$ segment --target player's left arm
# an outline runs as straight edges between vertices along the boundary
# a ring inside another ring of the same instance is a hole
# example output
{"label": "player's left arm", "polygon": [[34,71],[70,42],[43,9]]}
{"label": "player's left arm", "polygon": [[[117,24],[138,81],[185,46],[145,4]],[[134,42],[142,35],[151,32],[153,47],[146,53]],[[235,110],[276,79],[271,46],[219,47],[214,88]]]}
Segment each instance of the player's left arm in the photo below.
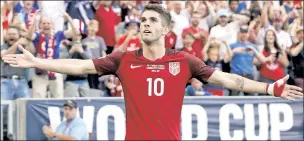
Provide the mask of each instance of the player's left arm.
{"label": "player's left arm", "polygon": [[219,71],[215,70],[206,82],[217,83],[227,88],[235,90],[238,90],[250,93],[266,93],[273,96],[284,98],[290,100],[295,100],[295,98],[303,98],[302,88],[286,84],[287,81],[289,77],[289,75],[288,75],[272,84],[269,84],[261,82],[251,80],[235,74],[232,74]]}

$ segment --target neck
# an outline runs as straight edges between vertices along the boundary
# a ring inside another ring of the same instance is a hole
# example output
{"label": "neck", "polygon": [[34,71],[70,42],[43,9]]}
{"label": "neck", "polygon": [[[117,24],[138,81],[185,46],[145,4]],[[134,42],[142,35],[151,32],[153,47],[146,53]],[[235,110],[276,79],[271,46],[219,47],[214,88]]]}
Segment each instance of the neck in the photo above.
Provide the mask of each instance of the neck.
{"label": "neck", "polygon": [[149,44],[143,43],[143,56],[147,59],[153,61],[163,57],[165,54],[166,50],[164,46],[164,43],[162,42],[157,42]]}
{"label": "neck", "polygon": [[88,37],[93,38],[97,37],[95,36],[97,35],[93,33],[89,33],[88,36]]}
{"label": "neck", "polygon": [[245,40],[239,40],[239,42],[244,43],[247,41]]}
{"label": "neck", "polygon": [[267,43],[269,48],[272,49],[270,48],[275,48],[274,45],[274,43]]}
{"label": "neck", "polygon": [[67,119],[67,123],[70,124],[73,119]]}

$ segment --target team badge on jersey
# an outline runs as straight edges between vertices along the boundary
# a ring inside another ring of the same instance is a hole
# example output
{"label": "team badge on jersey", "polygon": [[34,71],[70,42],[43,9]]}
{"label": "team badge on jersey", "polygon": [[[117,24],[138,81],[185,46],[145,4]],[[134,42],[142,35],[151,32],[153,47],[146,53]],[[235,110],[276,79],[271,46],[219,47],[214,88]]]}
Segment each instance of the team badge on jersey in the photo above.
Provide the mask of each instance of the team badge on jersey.
{"label": "team badge on jersey", "polygon": [[178,62],[169,62],[169,72],[173,75],[175,76],[176,75],[180,72],[180,63]]}

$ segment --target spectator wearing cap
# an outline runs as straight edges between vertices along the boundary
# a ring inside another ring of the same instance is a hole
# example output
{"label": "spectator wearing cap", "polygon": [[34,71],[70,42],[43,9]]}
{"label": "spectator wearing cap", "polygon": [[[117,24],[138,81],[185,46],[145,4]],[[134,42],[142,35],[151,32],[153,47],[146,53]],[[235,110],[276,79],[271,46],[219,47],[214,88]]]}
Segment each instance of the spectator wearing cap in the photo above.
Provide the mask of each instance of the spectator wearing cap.
{"label": "spectator wearing cap", "polygon": [[[255,57],[259,60],[263,62],[266,62],[264,57],[259,51],[258,47],[247,40],[249,35],[248,32],[248,26],[245,25],[240,27],[238,34],[238,40],[237,42],[230,45],[231,51],[232,49],[232,56],[230,64],[231,69],[231,73],[240,75],[241,76],[245,77],[252,80],[254,79],[254,67],[253,61]],[[230,94],[234,96],[239,95],[240,91],[237,91],[233,90]],[[254,94],[244,93],[244,95],[252,95]]]}
{"label": "spectator wearing cap", "polygon": [[192,45],[193,49],[195,52],[197,57],[202,60],[203,59],[202,54],[202,50],[208,37],[208,32],[198,27],[199,23],[199,22],[201,18],[201,14],[196,11],[191,14],[191,26],[187,28],[183,29],[182,35],[183,39],[186,33],[191,33],[195,40],[193,44]]}
{"label": "spectator wearing cap", "polygon": [[115,36],[115,26],[120,23],[121,19],[113,10],[111,5],[112,3],[112,1],[93,1],[93,6],[95,10],[95,14],[94,19],[98,21],[99,22],[99,26],[97,34],[97,36],[99,36],[103,38],[107,46],[107,50],[106,53],[109,54],[112,52],[116,43]]}
{"label": "spectator wearing cap", "polygon": [[285,69],[288,65],[288,59],[285,51],[282,50],[278,43],[278,39],[274,30],[270,29],[266,31],[266,35],[264,40],[265,44],[260,49],[262,53],[265,57],[268,57],[264,60],[267,62],[261,62],[257,60],[255,64],[261,66],[260,71],[260,81],[268,83],[273,83],[278,80],[284,77],[285,75]]}
{"label": "spectator wearing cap", "polygon": [[304,31],[302,26],[301,28],[301,26],[296,29],[296,35],[298,42],[294,43],[292,47],[289,49],[287,51],[290,57],[290,65],[288,70],[291,77],[291,80],[293,80],[293,82],[289,82],[303,88],[304,86],[304,65],[304,47],[303,43],[304,39],[303,33]]}
{"label": "spectator wearing cap", "polygon": [[177,38],[176,34],[172,31],[172,30],[174,26],[175,22],[176,21],[172,20],[170,25],[171,31],[170,29],[169,33],[166,34],[165,39],[165,47],[168,48],[175,49],[175,46]]}
{"label": "spectator wearing cap", "polygon": [[139,21],[136,17],[132,16],[125,18],[125,27],[127,31],[126,31],[125,35],[121,36],[118,40],[118,42],[116,46],[116,50],[125,51],[133,51],[138,49],[142,47],[141,46],[139,35],[138,36],[139,30]]}
{"label": "spectator wearing cap", "polygon": [[[215,26],[211,28],[210,32],[210,36],[215,37],[216,40],[225,41],[229,44],[235,43],[237,40],[237,34],[239,29],[241,25],[243,25],[249,21],[249,17],[243,15],[235,14],[231,14],[231,17],[228,10],[226,9],[221,9],[217,12],[218,16],[218,21],[219,21],[218,25]],[[222,59],[226,53],[225,45],[220,42],[221,46],[220,50],[221,56]],[[232,22],[229,23],[229,22],[230,16],[232,21]]]}
{"label": "spectator wearing cap", "polygon": [[[214,68],[217,70],[221,71],[225,71],[225,67],[226,69],[229,64],[231,57],[232,52],[230,48],[225,41],[221,41],[225,44],[227,50],[228,50],[226,54],[225,55],[224,59],[221,59],[220,56],[219,47],[220,49],[220,44],[219,44],[213,41],[216,39],[213,37],[209,37],[203,49],[203,60],[205,63],[205,64]],[[224,94],[224,87],[216,84],[207,83],[209,84],[204,85],[204,89],[209,92],[215,95],[219,96],[223,96]],[[228,70],[227,72],[229,72]]]}
{"label": "spectator wearing cap", "polygon": [[[117,40],[118,42],[118,40],[126,31],[125,25],[125,21],[121,21],[123,22],[120,22],[117,26],[115,35]],[[129,14],[124,18],[126,18],[130,19],[130,15],[131,16],[135,17],[139,19],[141,14],[141,12],[139,8],[137,7],[132,7],[131,11],[127,13]]]}
{"label": "spectator wearing cap", "polygon": [[78,109],[77,103],[73,100],[66,100],[63,106],[65,108],[63,109],[65,120],[59,124],[58,128],[57,126],[55,133],[53,130],[50,126],[44,125],[42,129],[44,131],[43,132],[48,139],[57,140],[89,140],[89,134],[86,126],[83,120],[78,116],[77,115],[77,107]]}
{"label": "spectator wearing cap", "polygon": [[[86,38],[82,40],[82,44],[86,46],[87,50],[91,53],[90,55],[91,59],[97,58],[104,57],[106,56],[106,52],[107,48],[104,39],[101,37],[96,35],[98,28],[99,22],[96,20],[91,20],[88,25],[88,34]],[[90,88],[97,89],[98,89],[99,82],[98,78],[100,77],[96,74],[89,74],[88,77]]]}

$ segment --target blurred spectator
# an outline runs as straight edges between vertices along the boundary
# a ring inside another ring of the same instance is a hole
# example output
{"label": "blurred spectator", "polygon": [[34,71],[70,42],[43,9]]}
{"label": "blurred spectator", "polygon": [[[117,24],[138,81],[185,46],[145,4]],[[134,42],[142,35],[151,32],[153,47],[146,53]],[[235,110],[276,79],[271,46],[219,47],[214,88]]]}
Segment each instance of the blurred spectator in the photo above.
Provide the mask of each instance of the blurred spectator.
{"label": "blurred spectator", "polygon": [[[65,84],[65,92],[64,97],[85,97],[89,96],[90,90],[90,88],[88,82],[87,75],[67,75],[67,76]],[[86,46],[81,43],[81,35],[77,35],[79,36],[74,36],[72,43],[70,43],[67,47],[69,54],[69,58],[75,59],[79,59],[83,60],[92,58],[90,56],[91,53],[88,51],[87,46]]]}
{"label": "blurred spectator", "polygon": [[249,10],[250,19],[251,21],[257,17],[261,15],[261,8],[259,2],[260,1],[251,1],[250,7]]}
{"label": "blurred spectator", "polygon": [[[211,28],[210,32],[210,36],[217,38],[215,39],[217,40],[226,41],[228,45],[229,44],[235,43],[237,40],[237,33],[239,29],[240,26],[243,25],[249,21],[249,19],[247,16],[236,14],[231,14],[232,22],[229,23],[229,19],[230,15],[227,13],[229,13],[227,9],[221,9],[216,13],[218,14],[218,18],[219,24]],[[226,53],[225,45],[221,44],[220,53],[222,59]]]}
{"label": "blurred spectator", "polygon": [[53,23],[54,23],[53,27],[56,33],[58,31],[63,31],[65,29],[64,26],[64,19],[61,13],[65,11],[64,1],[41,1],[41,12],[42,16],[46,16],[51,18]]}
{"label": "blurred spectator", "polygon": [[138,32],[139,34],[139,26],[140,22],[139,21],[136,17],[130,16],[129,18],[129,16],[125,18],[125,26],[126,30],[127,30],[125,34],[121,36],[118,40],[118,42],[115,48],[117,48],[114,50],[125,51],[133,51],[138,49],[141,48],[140,38]]}
{"label": "blurred spectator", "polygon": [[65,2],[66,12],[70,15],[72,19],[77,19],[81,21],[81,23],[84,23],[84,28],[85,34],[87,31],[87,27],[89,23],[89,21],[93,19],[94,17],[94,12],[92,2],[86,1],[70,0],[66,0]]}
{"label": "blurred spectator", "polygon": [[166,34],[165,39],[165,47],[168,48],[175,49],[175,46],[177,38],[176,34],[172,31],[173,28],[175,23],[172,19],[170,26],[171,31],[170,29],[169,33]]}
{"label": "blurred spectator", "polygon": [[270,29],[267,31],[266,32],[265,41],[265,45],[261,48],[260,49],[265,57],[270,57],[271,60],[262,64],[261,63],[260,75],[261,73],[260,80],[260,81],[268,83],[273,83],[278,80],[284,77],[285,75],[285,70],[284,70],[288,65],[288,59],[286,54],[284,50],[280,47],[278,43],[278,39],[274,30]]}
{"label": "blurred spectator", "polygon": [[39,8],[38,2],[37,0],[33,1],[28,0],[25,0],[21,1],[16,1],[14,9],[15,13],[17,14],[19,18],[22,22],[23,23],[25,23],[26,28],[30,28],[29,27],[33,22],[33,18],[36,12]]}
{"label": "blurred spectator", "polygon": [[189,19],[183,15],[181,14],[182,6],[182,2],[180,1],[172,1],[173,5],[173,11],[170,12],[170,13],[172,17],[173,21],[175,21],[175,22],[174,26],[172,30],[177,36],[177,41],[175,47],[175,49],[181,50],[183,46],[182,39],[182,33],[183,29],[188,28],[189,26]]}
{"label": "blurred spectator", "polygon": [[[208,39],[203,50],[204,61],[207,65],[212,67],[220,71],[224,71],[224,67],[228,65],[229,65],[230,60],[231,58],[232,52],[230,48],[225,41],[222,41],[224,45],[225,44],[227,50],[228,50],[226,54],[225,55],[224,59],[220,59],[220,54],[219,50],[220,48],[220,44],[214,42],[215,37],[212,37]],[[222,96],[224,95],[224,87],[216,84],[207,83],[204,87],[205,90],[215,95]]]}
{"label": "blurred spectator", "polygon": [[[83,39],[82,42],[87,48],[88,51],[91,52],[91,55],[90,55],[92,59],[96,58],[105,57],[106,55],[106,49],[107,51],[106,45],[102,37],[96,36],[96,34],[98,30],[98,21],[94,20],[91,20],[88,25],[88,34],[87,38]],[[89,74],[88,77],[90,88],[98,89],[99,82],[98,77],[100,77],[96,74]]]}
{"label": "blurred spectator", "polygon": [[191,96],[214,96],[210,93],[205,91],[202,86],[203,85],[202,82],[201,82],[198,80],[194,78],[191,81],[191,85],[187,86],[186,90],[186,94],[184,95]]}
{"label": "blurred spectator", "polygon": [[114,75],[107,75],[106,79],[105,79],[104,83],[106,87],[106,91],[107,91],[109,96],[118,97],[123,96],[123,91],[122,86],[119,80],[119,78]]}
{"label": "blurred spectator", "polygon": [[[117,25],[116,31],[115,35],[118,42],[119,37],[120,39],[122,35],[123,36],[126,31],[125,24],[127,22],[123,21]],[[134,7],[130,10],[132,11],[128,13],[127,18],[130,17],[135,17],[133,18],[139,19],[141,14],[140,9],[138,7]]]}
{"label": "blurred spectator", "polygon": [[196,52],[194,50],[192,46],[194,42],[195,38],[193,36],[190,32],[186,33],[185,33],[183,37],[183,51],[193,55],[196,56]]}
{"label": "blurred spectator", "polygon": [[294,44],[291,48],[287,50],[291,60],[290,61],[289,73],[295,84],[296,85],[303,88],[304,86],[304,65],[304,51],[303,47],[304,47],[303,43],[304,39],[303,32],[303,27],[298,27],[296,30],[296,35],[298,39],[298,42],[294,43]]}
{"label": "blurred spectator", "polygon": [[202,61],[202,50],[208,37],[208,32],[198,27],[201,17],[200,13],[199,13],[195,11],[191,15],[191,26],[184,29],[183,28],[182,35],[183,39],[186,33],[191,33],[192,35],[195,39],[194,43],[192,45],[194,51],[197,57],[201,59]]}
{"label": "blurred spectator", "polygon": [[136,7],[136,1],[120,1],[121,15],[120,14],[121,18],[122,23],[123,22],[125,21],[125,17],[129,15],[130,15],[130,12],[131,14],[133,8]]}
{"label": "blurred spectator", "polygon": [[240,14],[240,10],[238,8],[239,4],[239,0],[229,0],[229,8],[230,12],[236,14]]}
{"label": "blurred spectator", "polygon": [[[34,42],[36,50],[34,55],[39,58],[43,58],[54,59],[59,58],[60,46],[62,40],[73,37],[75,35],[79,34],[79,31],[75,27],[70,16],[64,12],[63,15],[72,25],[72,30],[60,31],[54,32],[54,26],[50,17],[42,17],[39,26],[42,32],[35,32],[36,17],[34,23],[30,29],[29,38]],[[35,74],[34,72],[32,76],[33,98],[43,98],[47,97],[47,89],[48,85],[51,93],[52,97],[63,97],[63,79],[62,74],[47,71],[39,69],[35,69]]]}
{"label": "blurred spectator", "polygon": [[207,32],[209,33],[209,29],[215,25],[216,24],[217,16],[214,8],[212,4],[211,5],[209,1],[202,1],[204,2],[200,2],[200,3],[197,10],[201,15],[201,18],[199,23],[199,27],[203,29]]}
{"label": "blurred spectator", "polygon": [[[22,68],[11,67],[9,64],[2,62],[1,65],[1,96],[2,100],[14,100],[20,98],[28,98],[30,97],[28,84],[27,85],[26,74],[26,69]],[[6,42],[2,45],[1,46],[1,57],[5,54],[22,54],[22,53],[18,48],[19,45],[21,45],[32,52],[34,51],[33,46],[30,46],[30,42],[26,39],[24,38],[20,38],[20,31],[19,27],[13,26],[9,26],[7,30],[7,37]]]}
{"label": "blurred spectator", "polygon": [[[232,56],[230,64],[231,69],[231,73],[240,75],[249,79],[253,80],[254,76],[254,66],[253,61],[254,57],[257,57],[260,61],[264,63],[265,61],[266,63],[265,58],[259,51],[258,47],[252,43],[248,42],[248,35],[249,37],[248,30],[248,26],[245,25],[240,27],[238,34],[238,41],[235,43],[230,45],[232,52]],[[232,90],[231,95],[235,96],[239,95],[240,91],[238,91]],[[244,95],[252,95],[254,94],[244,93]]]}
{"label": "blurred spectator", "polygon": [[95,18],[99,23],[99,29],[97,33],[97,36],[99,36],[103,38],[104,39],[107,46],[107,50],[106,53],[109,54],[113,51],[115,43],[115,27],[121,20],[119,16],[112,10],[111,3],[113,2],[109,1],[93,1],[93,5],[95,10]]}
{"label": "blurred spectator", "polygon": [[77,108],[79,108],[75,100],[66,100],[63,106],[64,108],[63,110],[64,116],[66,120],[63,120],[57,127],[55,133],[54,130],[48,125],[44,125],[42,128],[44,134],[48,139],[49,140],[89,140],[89,133],[85,123],[84,124],[84,120],[78,116],[77,115]]}

